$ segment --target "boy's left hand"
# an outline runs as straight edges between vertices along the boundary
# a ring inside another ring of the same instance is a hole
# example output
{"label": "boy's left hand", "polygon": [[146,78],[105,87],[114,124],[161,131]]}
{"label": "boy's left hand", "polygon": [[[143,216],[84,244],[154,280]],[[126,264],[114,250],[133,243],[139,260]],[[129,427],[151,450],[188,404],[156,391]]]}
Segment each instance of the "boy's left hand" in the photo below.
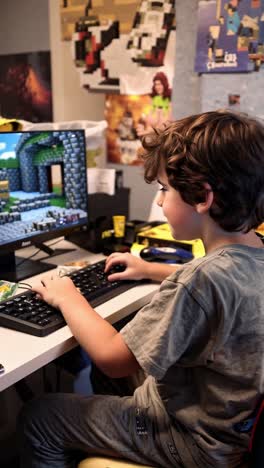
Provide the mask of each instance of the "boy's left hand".
{"label": "boy's left hand", "polygon": [[79,298],[81,294],[75,286],[73,282],[69,277],[65,276],[61,277],[55,276],[50,276],[42,279],[39,284],[33,286],[32,289],[34,291],[40,296],[40,298],[47,302],[52,306],[58,308],[62,307],[63,303],[68,302],[66,303],[73,302]]}

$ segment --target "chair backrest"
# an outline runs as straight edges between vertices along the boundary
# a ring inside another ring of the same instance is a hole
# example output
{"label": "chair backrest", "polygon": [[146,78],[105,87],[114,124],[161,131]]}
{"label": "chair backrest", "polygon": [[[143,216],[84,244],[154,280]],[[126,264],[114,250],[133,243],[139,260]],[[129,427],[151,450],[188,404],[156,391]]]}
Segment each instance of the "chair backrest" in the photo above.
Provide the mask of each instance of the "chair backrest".
{"label": "chair backrest", "polygon": [[249,447],[250,459],[250,468],[264,468],[264,399],[259,408],[254,424],[252,431],[250,443]]}

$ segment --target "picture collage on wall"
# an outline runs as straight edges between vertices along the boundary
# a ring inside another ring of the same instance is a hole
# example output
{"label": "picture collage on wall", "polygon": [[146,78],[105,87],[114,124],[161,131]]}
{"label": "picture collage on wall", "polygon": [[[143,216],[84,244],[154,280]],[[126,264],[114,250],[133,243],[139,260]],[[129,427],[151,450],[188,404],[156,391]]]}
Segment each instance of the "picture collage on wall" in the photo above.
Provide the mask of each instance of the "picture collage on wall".
{"label": "picture collage on wall", "polygon": [[140,138],[145,134],[151,131],[153,127],[159,127],[164,123],[172,119],[171,96],[171,90],[165,73],[161,72],[157,72],[153,79],[152,89],[149,94],[143,95],[106,95],[105,117],[108,123],[107,130],[108,162],[132,165],[141,164],[138,154],[138,150],[141,146]]}

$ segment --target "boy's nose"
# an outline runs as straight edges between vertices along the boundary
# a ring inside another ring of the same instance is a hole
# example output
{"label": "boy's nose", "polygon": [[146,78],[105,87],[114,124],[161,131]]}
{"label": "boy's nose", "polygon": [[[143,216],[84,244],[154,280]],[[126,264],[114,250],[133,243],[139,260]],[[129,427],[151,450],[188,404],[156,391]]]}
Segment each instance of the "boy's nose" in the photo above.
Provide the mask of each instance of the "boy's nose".
{"label": "boy's nose", "polygon": [[159,207],[162,207],[162,199],[161,195],[158,195],[156,199],[156,202]]}

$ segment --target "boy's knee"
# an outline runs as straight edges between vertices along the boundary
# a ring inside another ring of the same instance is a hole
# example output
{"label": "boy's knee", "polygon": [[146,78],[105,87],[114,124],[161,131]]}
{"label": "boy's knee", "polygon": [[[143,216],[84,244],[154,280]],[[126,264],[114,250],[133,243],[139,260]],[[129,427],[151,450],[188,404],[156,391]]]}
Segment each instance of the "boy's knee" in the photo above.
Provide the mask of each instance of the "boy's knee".
{"label": "boy's knee", "polygon": [[26,434],[34,425],[34,421],[40,420],[39,419],[39,410],[40,406],[39,399],[35,399],[31,401],[26,403],[23,407],[18,416],[17,422],[18,430],[19,435],[22,436]]}
{"label": "boy's knee", "polygon": [[43,397],[34,399],[26,403],[20,412],[17,422],[18,430],[20,437],[24,437],[26,435],[34,434],[36,435],[39,427],[41,428],[45,423],[45,419],[49,417],[49,411],[48,409],[50,405],[50,396],[48,395]]}

